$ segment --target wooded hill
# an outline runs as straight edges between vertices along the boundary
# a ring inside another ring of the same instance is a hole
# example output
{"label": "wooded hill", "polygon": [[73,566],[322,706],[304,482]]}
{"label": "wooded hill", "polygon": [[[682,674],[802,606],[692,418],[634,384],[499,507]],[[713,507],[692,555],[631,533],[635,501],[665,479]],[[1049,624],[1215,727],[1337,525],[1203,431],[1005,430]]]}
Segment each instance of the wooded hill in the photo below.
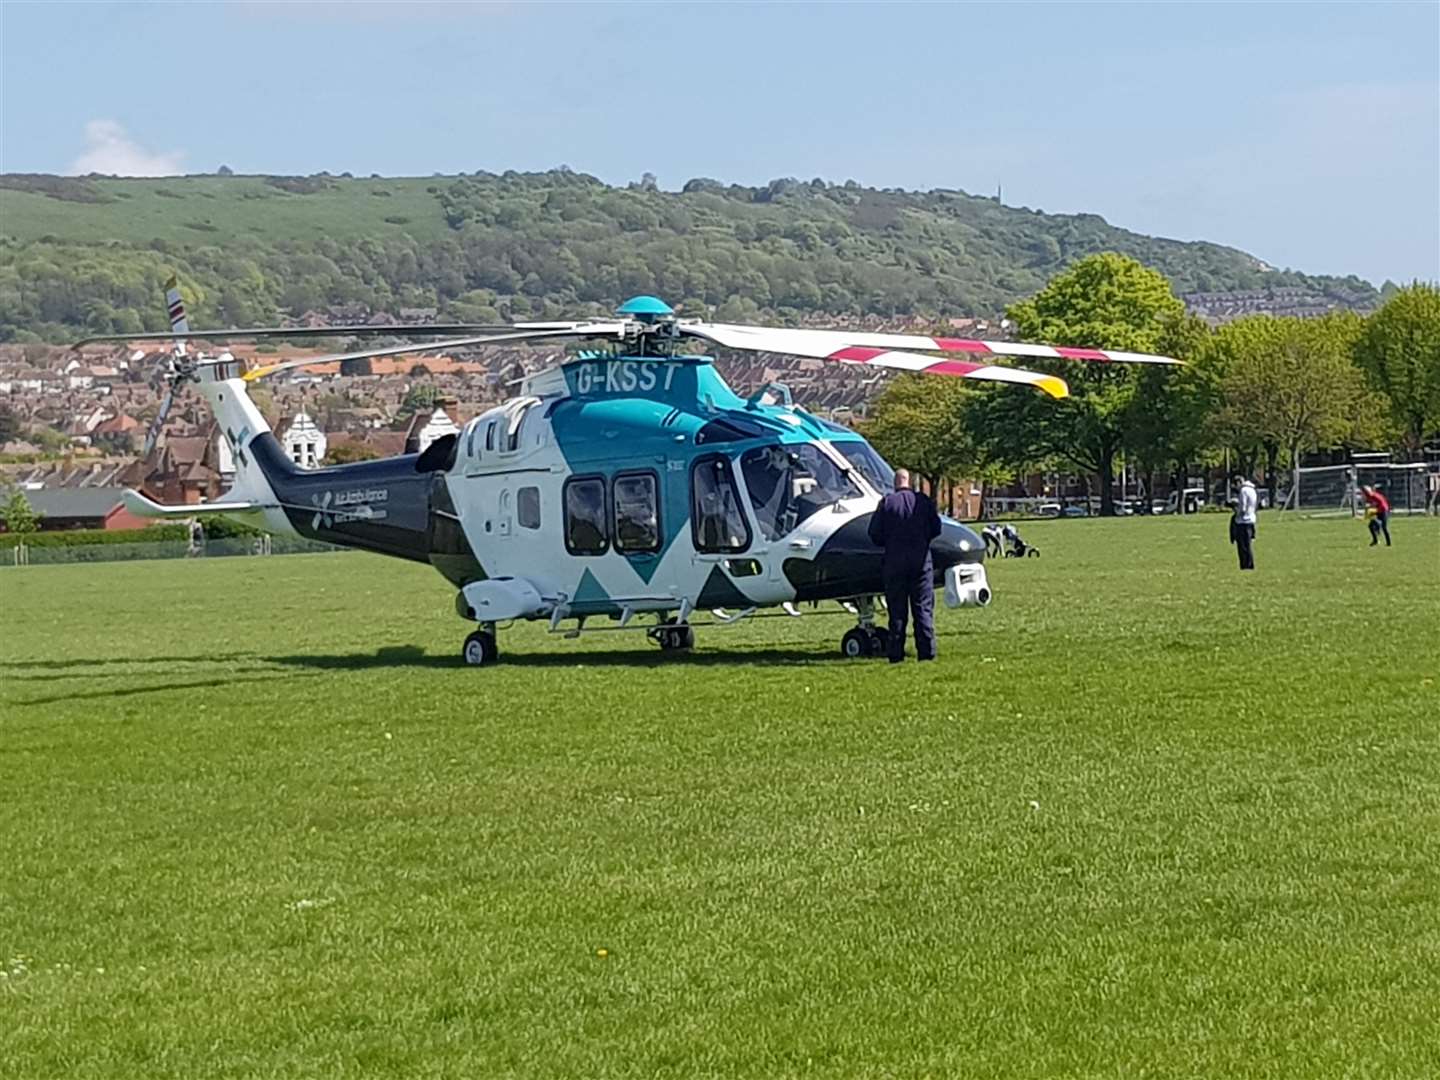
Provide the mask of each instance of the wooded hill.
{"label": "wooded hill", "polygon": [[1096,251],[1120,251],[1164,272],[1177,293],[1302,285],[1352,307],[1376,302],[1375,288],[1356,277],[1334,278],[1271,270],[1243,251],[1209,243],[1159,239],[1116,228],[1097,215],[1048,215],[957,191],[912,192],[788,179],[753,188],[692,179],[681,192],[660,191],[650,179],[621,189],[564,168],[543,173],[478,174],[429,178],[281,177],[213,175],[149,179],[0,174],[0,340],[68,339],[79,333],[165,329],[161,286],[172,271],[181,274],[196,327],[254,326],[337,306],[396,315],[401,308],[437,308],[441,317],[485,321],[606,314],[627,296],[653,292],[685,311],[728,320],[837,314],[990,316],[1037,290],[1060,269]]}

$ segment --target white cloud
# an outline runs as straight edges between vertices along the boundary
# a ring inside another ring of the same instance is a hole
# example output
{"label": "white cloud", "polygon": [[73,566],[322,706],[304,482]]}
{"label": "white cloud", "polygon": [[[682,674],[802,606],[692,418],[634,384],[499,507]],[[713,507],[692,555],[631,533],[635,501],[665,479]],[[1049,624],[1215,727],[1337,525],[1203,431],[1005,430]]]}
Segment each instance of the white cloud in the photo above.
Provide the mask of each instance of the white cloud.
{"label": "white cloud", "polygon": [[143,148],[132,139],[122,125],[112,120],[92,120],[85,125],[86,148],[70,166],[71,174],[95,173],[124,176],[164,176],[181,174],[185,153],[181,151],[154,153]]}

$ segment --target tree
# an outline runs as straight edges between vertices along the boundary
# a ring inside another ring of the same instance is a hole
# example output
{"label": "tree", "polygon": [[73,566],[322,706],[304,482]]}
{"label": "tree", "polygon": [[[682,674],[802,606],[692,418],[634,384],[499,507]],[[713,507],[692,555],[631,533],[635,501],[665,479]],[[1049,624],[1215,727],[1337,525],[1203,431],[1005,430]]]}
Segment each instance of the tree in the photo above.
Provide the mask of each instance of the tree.
{"label": "tree", "polygon": [[995,482],[1009,475],[1009,470],[990,459],[973,437],[966,421],[970,408],[979,391],[960,380],[920,374],[904,374],[893,380],[873,405],[871,418],[858,426],[880,454],[897,467],[907,467],[926,480],[938,498],[941,481],[967,479]]}
{"label": "tree", "polygon": [[347,442],[332,446],[327,450],[325,464],[346,464],[361,461],[378,459],[381,455],[375,448],[361,442]]}
{"label": "tree", "polygon": [[1410,449],[1419,450],[1427,435],[1440,431],[1440,290],[1432,285],[1418,283],[1394,291],[1382,308],[1367,320],[1356,347],[1356,359],[1375,385],[1389,398],[1395,418]]}
{"label": "tree", "polygon": [[858,427],[880,454],[897,467],[906,467],[936,486],[942,477],[950,474],[963,463],[967,440],[961,421],[966,389],[958,380],[907,373],[892,380],[872,407],[870,419]]}
{"label": "tree", "polygon": [[419,411],[432,408],[439,393],[438,389],[431,383],[426,382],[413,385],[405,396],[399,409],[399,416],[408,417]]}
{"label": "tree", "polygon": [[[997,388],[979,398],[971,425],[995,458],[1019,465],[1041,458],[1061,458],[1100,480],[1101,514],[1114,514],[1113,471],[1115,459],[1129,437],[1137,414],[1134,407],[1140,375],[1134,366],[1077,361],[1026,361],[1026,366],[1066,379],[1071,395],[1060,401],[1011,387]],[[1161,351],[1182,321],[1184,309],[1163,275],[1122,254],[1105,253],[1085,258],[1055,277],[1033,298],[1010,306],[1007,313],[1023,339],[1054,344],[1153,353]]]}
{"label": "tree", "polygon": [[21,490],[15,488],[3,505],[3,514],[7,531],[13,533],[23,535],[37,532],[43,515],[35,511]]}
{"label": "tree", "polygon": [[1252,316],[1220,327],[1196,363],[1197,375],[1212,406],[1207,427],[1213,437],[1238,450],[1243,461],[1263,455],[1273,501],[1279,458],[1283,451],[1293,467],[1305,452],[1346,443],[1369,443],[1385,438],[1383,419],[1387,404],[1369,385],[1351,357],[1361,328],[1361,318],[1348,312],[1315,319]]}
{"label": "tree", "polygon": [[[1187,464],[1202,456],[1210,446],[1205,424],[1213,403],[1205,385],[1192,377],[1193,366],[1151,365],[1139,370],[1134,395],[1125,421],[1126,433],[1123,448],[1127,459],[1145,478],[1146,491],[1153,490],[1155,474],[1173,469],[1183,477],[1188,474]],[[1200,355],[1210,335],[1209,327],[1200,318],[1188,314],[1167,323],[1159,351],[1168,356],[1188,358]]]}

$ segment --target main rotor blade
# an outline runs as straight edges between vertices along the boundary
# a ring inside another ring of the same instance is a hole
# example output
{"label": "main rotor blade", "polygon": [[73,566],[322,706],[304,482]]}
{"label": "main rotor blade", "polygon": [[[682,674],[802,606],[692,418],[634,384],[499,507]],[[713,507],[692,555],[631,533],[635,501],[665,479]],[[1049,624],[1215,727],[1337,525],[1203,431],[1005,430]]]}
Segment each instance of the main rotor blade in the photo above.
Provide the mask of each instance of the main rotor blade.
{"label": "main rotor blade", "polygon": [[599,323],[569,323],[533,324],[535,328],[500,334],[461,338],[436,342],[420,343],[299,359],[252,369],[241,376],[248,382],[287,370],[328,363],[377,358],[497,343],[531,341],[564,338],[623,337],[628,324],[617,321]]}
{"label": "main rotor blade", "polygon": [[147,432],[143,447],[141,461],[148,459],[162,429],[173,402],[175,394],[175,388],[172,384],[168,389],[160,405],[155,418]]}
{"label": "main rotor blade", "polygon": [[[730,347],[779,352],[794,352],[797,347],[816,349],[827,345],[833,352],[849,347],[951,352],[985,355],[1046,358],[1084,361],[1175,365],[1182,362],[1169,357],[1122,351],[918,335],[760,327],[712,323],[681,323],[678,330]],[[760,340],[774,344],[757,344]]]}
{"label": "main rotor blade", "polygon": [[862,363],[900,370],[1033,386],[1056,398],[1068,397],[1068,385],[1059,377],[1006,366],[991,365],[876,347],[837,345],[826,336],[836,332],[773,330],[720,326],[718,334],[716,324],[679,324],[678,329],[681,334],[704,338],[726,347],[749,351],[773,352],[823,360]]}
{"label": "main rotor blade", "polygon": [[221,330],[102,335],[83,338],[73,343],[70,348],[79,348],[87,344],[107,342],[162,342],[193,339],[212,340],[396,335],[401,336],[428,336],[450,334],[471,334],[507,332],[531,324],[483,324],[447,323],[422,325],[372,324],[320,327],[270,327]]}

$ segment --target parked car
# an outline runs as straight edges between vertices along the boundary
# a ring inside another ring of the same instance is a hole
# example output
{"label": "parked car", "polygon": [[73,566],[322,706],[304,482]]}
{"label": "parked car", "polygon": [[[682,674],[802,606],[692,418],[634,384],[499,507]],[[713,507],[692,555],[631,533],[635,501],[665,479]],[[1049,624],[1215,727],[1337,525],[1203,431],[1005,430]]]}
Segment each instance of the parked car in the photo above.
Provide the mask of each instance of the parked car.
{"label": "parked car", "polygon": [[[1205,492],[1203,488],[1197,487],[1183,489],[1184,507],[1184,512],[1188,514],[1198,512],[1206,505]],[[1176,513],[1179,505],[1176,492],[1172,491],[1169,495],[1159,513],[1170,514]]]}
{"label": "parked car", "polygon": [[1088,517],[1089,513],[1087,508],[1083,506],[1073,505],[1061,508],[1060,515],[1067,518],[1075,518]]}

